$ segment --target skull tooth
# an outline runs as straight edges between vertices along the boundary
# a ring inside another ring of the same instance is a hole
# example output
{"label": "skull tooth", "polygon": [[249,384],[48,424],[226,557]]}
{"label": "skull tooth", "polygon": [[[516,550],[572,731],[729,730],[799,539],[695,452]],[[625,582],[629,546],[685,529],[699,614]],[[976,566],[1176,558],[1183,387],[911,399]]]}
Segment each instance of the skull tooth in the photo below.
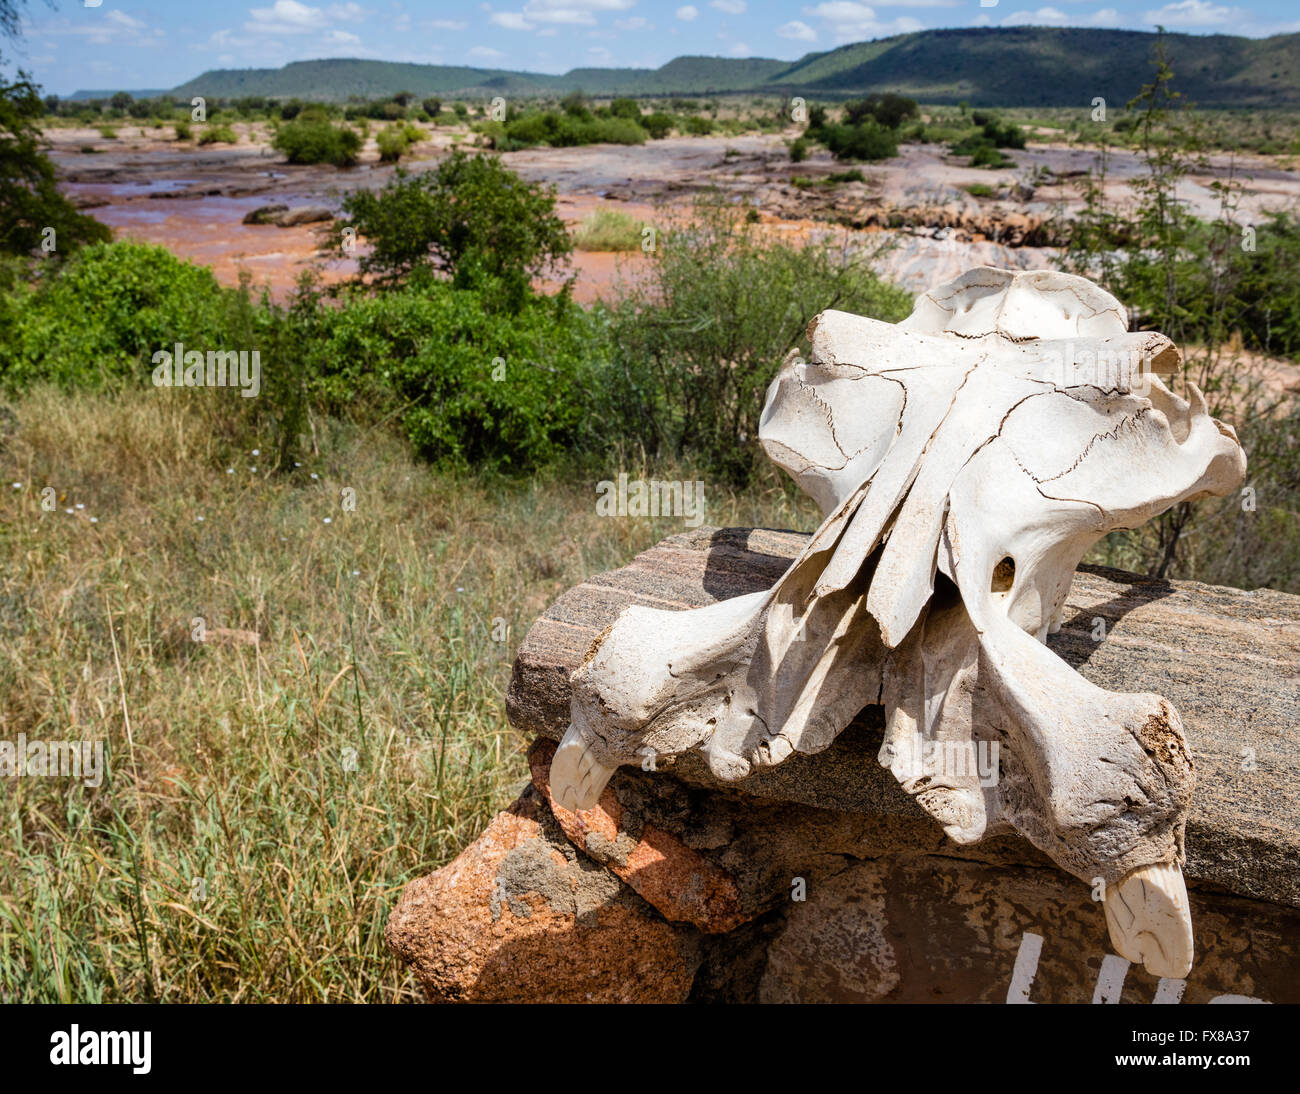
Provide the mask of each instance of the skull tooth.
{"label": "skull tooth", "polygon": [[1117,953],[1133,963],[1141,964],[1154,976],[1178,979],[1185,978],[1191,970],[1193,955],[1192,921],[1185,882],[1180,868],[1174,864],[1157,864],[1136,868],[1107,891],[1104,908],[1112,944]]}
{"label": "skull tooth", "polygon": [[615,770],[597,761],[578,727],[571,725],[561,741],[552,760],[550,775],[551,792],[556,802],[568,810],[583,810],[594,806]]}

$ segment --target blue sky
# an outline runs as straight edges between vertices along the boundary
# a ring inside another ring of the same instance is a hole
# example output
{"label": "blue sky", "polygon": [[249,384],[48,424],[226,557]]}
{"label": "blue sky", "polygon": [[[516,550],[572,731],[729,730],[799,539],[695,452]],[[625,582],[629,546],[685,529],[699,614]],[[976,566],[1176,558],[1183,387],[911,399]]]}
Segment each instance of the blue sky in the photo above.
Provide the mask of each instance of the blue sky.
{"label": "blue sky", "polygon": [[199,0],[28,0],[22,42],[1,45],[11,70],[15,62],[30,71],[48,92],[67,94],[79,88],[171,87],[213,67],[274,67],[293,60],[327,57],[359,57],[427,63],[453,63],[557,73],[584,66],[656,67],[681,54],[791,58],[850,42],[931,27],[1028,24],[1152,29],[1156,23],[1185,32],[1264,35],[1300,31],[1300,11],[1295,0],[1017,0],[820,0],[697,0],[688,4],[639,0],[496,0],[490,3],[407,0],[203,2]]}

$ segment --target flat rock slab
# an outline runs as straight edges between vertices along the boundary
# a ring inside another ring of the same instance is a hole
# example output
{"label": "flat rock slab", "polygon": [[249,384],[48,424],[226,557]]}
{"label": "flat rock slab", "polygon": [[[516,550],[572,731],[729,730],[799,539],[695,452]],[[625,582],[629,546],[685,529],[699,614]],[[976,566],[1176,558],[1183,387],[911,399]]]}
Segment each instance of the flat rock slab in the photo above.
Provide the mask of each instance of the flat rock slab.
{"label": "flat rock slab", "polygon": [[[1049,639],[1049,646],[1088,680],[1108,690],[1159,693],[1177,706],[1195,758],[1197,786],[1187,830],[1188,880],[1248,897],[1300,908],[1300,597],[1268,590],[1244,591],[1189,582],[1155,580],[1101,567],[1082,567],[1075,576],[1060,632]],[[685,609],[768,588],[783,574],[809,537],[799,532],[704,528],[671,537],[614,571],[598,575],[562,595],[530,630],[518,654],[506,703],[511,722],[518,730],[558,740],[568,725],[569,675],[604,629],[630,604]],[[720,783],[694,753],[678,758],[671,771],[684,782],[851,813],[899,817],[937,828],[877,762],[884,712],[871,706],[824,753],[797,756],[736,783]],[[1042,863],[1042,856],[1024,843],[1024,862]]]}

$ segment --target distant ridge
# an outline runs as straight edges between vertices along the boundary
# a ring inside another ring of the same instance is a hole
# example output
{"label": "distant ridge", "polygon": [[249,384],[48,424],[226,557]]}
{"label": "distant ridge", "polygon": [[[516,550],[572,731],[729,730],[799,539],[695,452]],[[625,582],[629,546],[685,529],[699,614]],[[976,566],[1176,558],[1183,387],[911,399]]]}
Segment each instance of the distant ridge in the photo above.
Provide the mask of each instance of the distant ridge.
{"label": "distant ridge", "polygon": [[[262,96],[327,101],[384,97],[406,90],[422,96],[551,95],[580,90],[592,95],[691,95],[735,93],[805,93],[830,99],[890,90],[932,103],[968,102],[973,106],[1088,106],[1096,96],[1122,105],[1149,76],[1155,33],[1087,28],[1010,27],[926,30],[809,54],[794,63],[764,58],[679,57],[658,69],[582,68],[558,75],[456,66],[427,65],[344,58],[294,62],[277,69],[213,69],[171,90],[177,98]],[[1300,108],[1300,33],[1259,39],[1222,35],[1171,34],[1164,36],[1177,90],[1202,107]],[[108,97],[112,92],[77,92],[71,98]]]}

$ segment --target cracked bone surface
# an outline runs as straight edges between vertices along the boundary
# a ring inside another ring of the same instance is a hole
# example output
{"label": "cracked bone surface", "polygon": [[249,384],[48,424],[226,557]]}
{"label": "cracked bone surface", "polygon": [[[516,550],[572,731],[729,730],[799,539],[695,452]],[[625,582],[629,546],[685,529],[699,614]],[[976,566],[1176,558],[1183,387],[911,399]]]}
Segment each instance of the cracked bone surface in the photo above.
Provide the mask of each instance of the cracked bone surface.
{"label": "cracked bone surface", "polygon": [[887,726],[879,760],[958,843],[1014,829],[1083,882],[1107,884],[1105,915],[1116,951],[1161,976],[1186,976],[1192,961],[1190,914],[1180,868],[1194,773],[1176,710],[1158,695],[1110,693],[1084,680],[1046,647],[1078,563],[1089,547],[1113,529],[1134,527],[1182,501],[1231,493],[1245,478],[1245,456],[1231,428],[1212,418],[1193,384],[1183,399],[1160,380],[1181,362],[1176,347],[1158,332],[1129,333],[1121,303],[1086,279],[1055,272],[1018,273],[984,267],[922,295],[909,318],[895,325],[829,310],[809,325],[810,359],[791,354],[769,388],[759,431],[765,450],[821,506],[825,520],[772,589],[681,612],[629,606],[594,646],[572,677],[571,722],[550,776],[557,802],[578,810],[592,805],[617,766],[700,749],[716,776],[733,781],[797,752],[820,752],[866,705],[883,705]]}

